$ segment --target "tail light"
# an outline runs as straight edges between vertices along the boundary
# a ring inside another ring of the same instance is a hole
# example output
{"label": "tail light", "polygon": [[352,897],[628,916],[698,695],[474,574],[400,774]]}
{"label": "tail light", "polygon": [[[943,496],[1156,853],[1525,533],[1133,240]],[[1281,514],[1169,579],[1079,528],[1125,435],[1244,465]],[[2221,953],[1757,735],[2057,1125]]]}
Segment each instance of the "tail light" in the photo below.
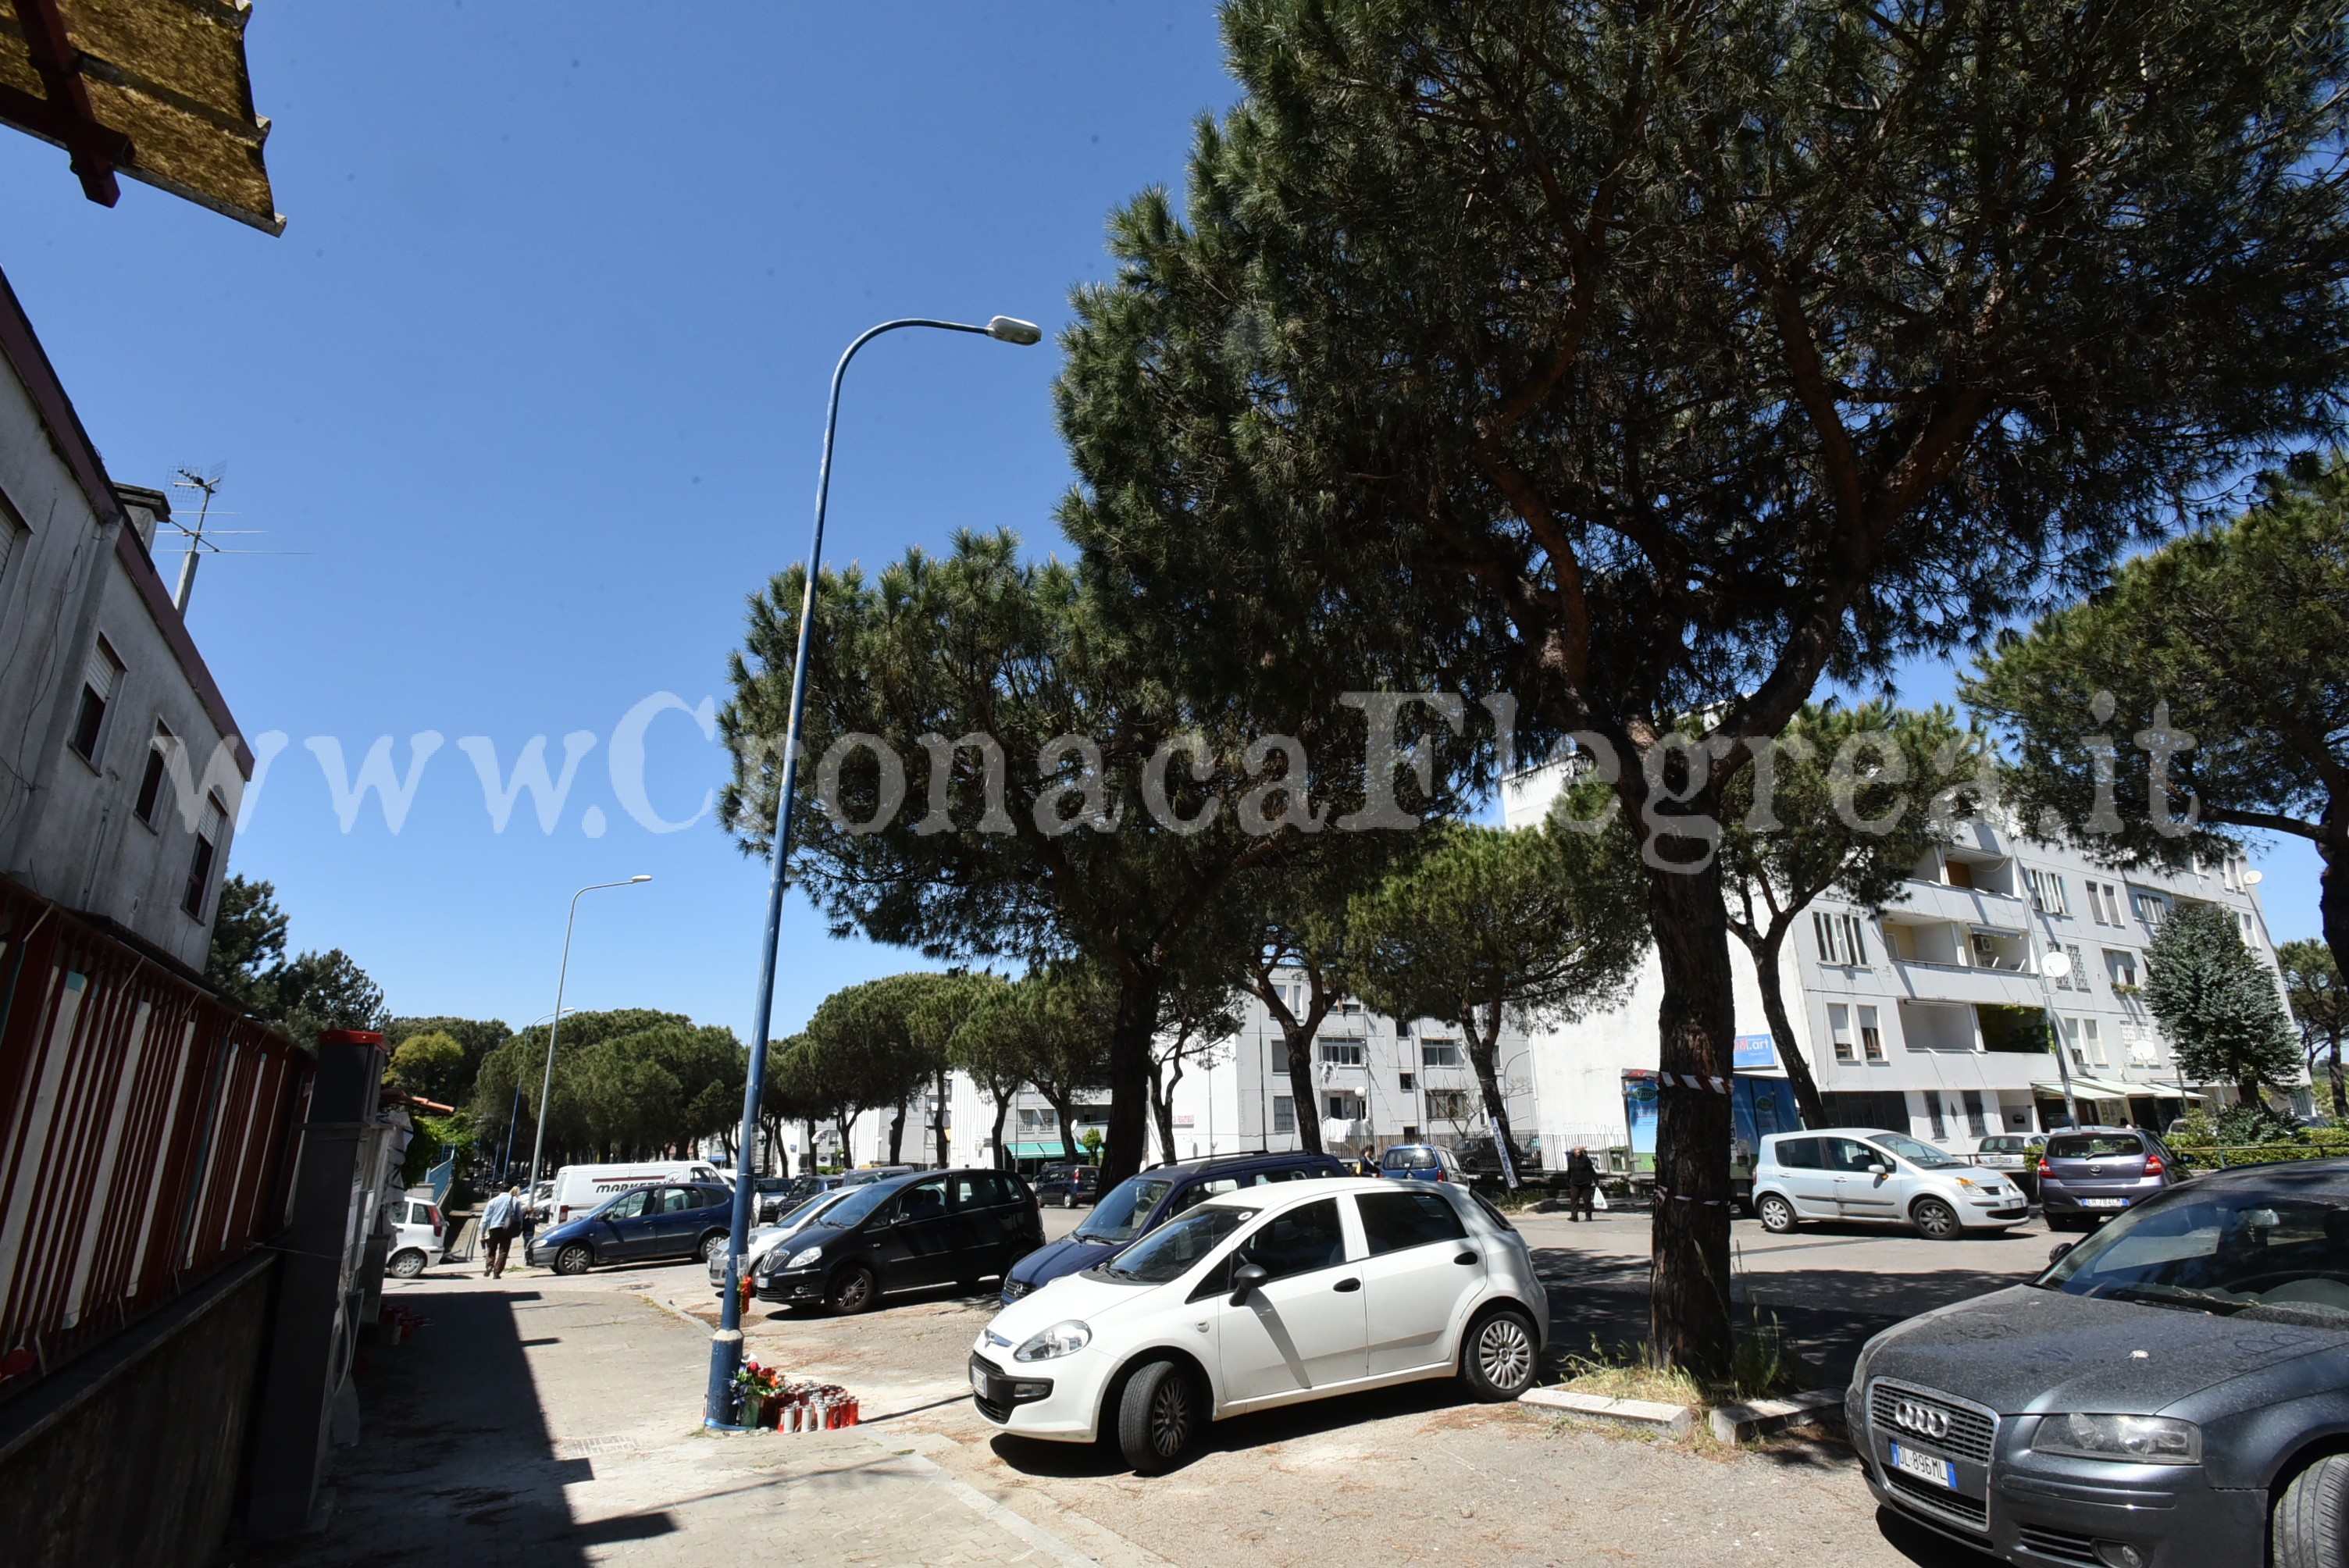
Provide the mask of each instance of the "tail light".
{"label": "tail light", "polygon": [[2052,1176],[2052,1170],[2048,1159],[2043,1155],[2038,1161],[2037,1170],[2038,1175],[2044,1179]]}
{"label": "tail light", "polygon": [[2146,1158],[2143,1174],[2147,1177],[2156,1177],[2163,1175],[2166,1168],[2160,1157],[2155,1154],[2148,1154]]}
{"label": "tail light", "polygon": [[1448,1178],[1443,1168],[1438,1166],[1434,1179],[1439,1182],[1445,1181]]}
{"label": "tail light", "polygon": [[443,1219],[437,1206],[428,1205],[428,1212],[432,1231],[436,1237],[443,1233]]}
{"label": "tail light", "polygon": [[570,1205],[563,1205],[558,1208],[557,1218],[557,1224],[567,1222],[570,1212]]}

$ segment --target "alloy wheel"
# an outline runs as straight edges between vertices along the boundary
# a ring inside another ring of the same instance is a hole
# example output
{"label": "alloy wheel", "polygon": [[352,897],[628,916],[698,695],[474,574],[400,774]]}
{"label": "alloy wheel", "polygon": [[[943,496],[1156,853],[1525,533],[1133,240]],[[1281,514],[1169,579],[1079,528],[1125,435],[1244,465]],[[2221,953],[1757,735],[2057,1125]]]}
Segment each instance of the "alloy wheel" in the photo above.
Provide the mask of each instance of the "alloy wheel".
{"label": "alloy wheel", "polygon": [[1164,1377],[1156,1390],[1149,1412],[1149,1439],[1156,1452],[1170,1459],[1181,1453],[1187,1444],[1192,1416],[1189,1379],[1179,1376]]}
{"label": "alloy wheel", "polygon": [[1488,1321],[1478,1336],[1476,1352],[1480,1375],[1497,1390],[1508,1392],[1519,1389],[1530,1379],[1533,1363],[1533,1346],[1523,1324],[1512,1315],[1501,1314]]}

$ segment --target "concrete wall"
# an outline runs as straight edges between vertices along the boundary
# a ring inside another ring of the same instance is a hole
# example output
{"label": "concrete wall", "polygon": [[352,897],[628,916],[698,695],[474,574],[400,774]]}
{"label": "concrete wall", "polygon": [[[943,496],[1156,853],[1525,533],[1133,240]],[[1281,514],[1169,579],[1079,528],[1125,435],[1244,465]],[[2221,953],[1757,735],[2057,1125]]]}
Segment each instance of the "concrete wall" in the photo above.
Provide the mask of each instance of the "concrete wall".
{"label": "concrete wall", "polygon": [[270,1315],[274,1255],[264,1253],[232,1266],[218,1278],[82,1358],[0,1412],[0,1556],[30,1568],[114,1568],[114,1564],[198,1568],[212,1562],[236,1505],[260,1359]]}

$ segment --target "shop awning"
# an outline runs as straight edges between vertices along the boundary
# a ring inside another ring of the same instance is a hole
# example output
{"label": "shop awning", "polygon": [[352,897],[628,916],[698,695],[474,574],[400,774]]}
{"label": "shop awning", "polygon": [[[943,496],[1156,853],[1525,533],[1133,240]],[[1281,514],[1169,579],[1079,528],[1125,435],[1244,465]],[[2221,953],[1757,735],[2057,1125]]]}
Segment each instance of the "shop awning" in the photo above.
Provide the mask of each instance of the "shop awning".
{"label": "shop awning", "polygon": [[[2102,1078],[2084,1074],[2074,1074],[2070,1081],[2075,1096],[2097,1099],[2125,1099],[2136,1097],[2180,1099],[2181,1091],[2175,1085],[2154,1083],[2134,1083]],[[2033,1088],[2051,1098],[2060,1099],[2064,1091],[2061,1079],[2033,1081]],[[2197,1099],[2204,1097],[2189,1093],[2182,1098]]]}
{"label": "shop awning", "polygon": [[[1009,1146],[1009,1155],[1015,1159],[1063,1159],[1067,1157],[1063,1147],[1058,1140],[1048,1142],[1015,1142]],[[1085,1156],[1080,1144],[1077,1157],[1081,1160]]]}

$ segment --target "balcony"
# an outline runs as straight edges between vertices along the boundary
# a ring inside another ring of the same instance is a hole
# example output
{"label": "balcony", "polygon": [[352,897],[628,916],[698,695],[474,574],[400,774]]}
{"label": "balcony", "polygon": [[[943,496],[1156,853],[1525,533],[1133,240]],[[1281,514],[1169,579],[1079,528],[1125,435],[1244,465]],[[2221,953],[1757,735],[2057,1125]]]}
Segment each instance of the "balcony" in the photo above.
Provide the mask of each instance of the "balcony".
{"label": "balcony", "polygon": [[1930,963],[1897,958],[1891,963],[1905,998],[1918,1002],[2039,1007],[2044,1005],[2039,976],[2009,969]]}
{"label": "balcony", "polygon": [[1971,888],[1912,880],[1904,884],[1905,899],[1885,907],[1884,917],[1888,923],[1912,923],[1945,922],[2003,931],[2023,932],[2028,930],[2030,913],[2027,902]]}

